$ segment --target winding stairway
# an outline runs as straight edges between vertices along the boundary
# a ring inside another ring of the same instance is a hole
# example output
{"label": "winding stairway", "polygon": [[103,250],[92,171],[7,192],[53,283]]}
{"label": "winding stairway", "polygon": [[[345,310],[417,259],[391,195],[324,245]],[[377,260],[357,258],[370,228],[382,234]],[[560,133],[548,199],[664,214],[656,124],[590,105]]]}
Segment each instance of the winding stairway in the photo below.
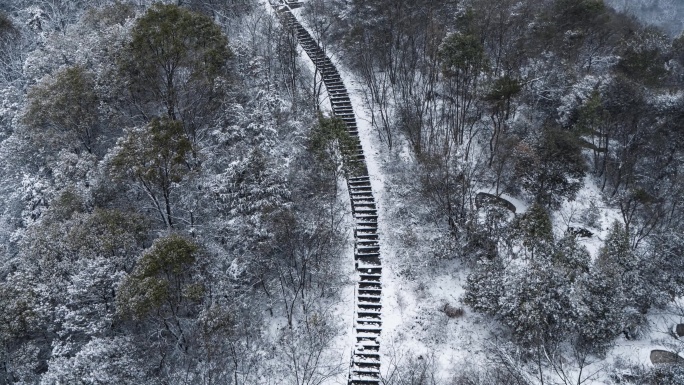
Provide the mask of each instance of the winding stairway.
{"label": "winding stairway", "polygon": [[276,7],[281,23],[295,33],[301,46],[313,62],[322,76],[332,107],[333,115],[346,123],[347,130],[353,140],[353,154],[350,166],[351,172],[347,179],[347,183],[355,224],[355,247],[354,251],[355,265],[358,277],[355,287],[354,336],[356,341],[352,350],[348,385],[380,385],[380,336],[382,328],[381,309],[381,278],[382,268],[379,242],[377,209],[359,136],[354,112],[346,89],[339,73],[334,65],[310,34],[298,21],[287,4]]}

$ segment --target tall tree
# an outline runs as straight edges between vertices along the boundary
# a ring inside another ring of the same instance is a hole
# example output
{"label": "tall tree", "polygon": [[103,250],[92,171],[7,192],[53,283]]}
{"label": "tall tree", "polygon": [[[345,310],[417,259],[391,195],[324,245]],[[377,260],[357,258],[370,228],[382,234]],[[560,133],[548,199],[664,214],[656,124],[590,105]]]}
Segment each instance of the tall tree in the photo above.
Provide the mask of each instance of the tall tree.
{"label": "tall tree", "polygon": [[447,36],[441,44],[439,52],[439,58],[442,64],[442,71],[446,79],[447,101],[453,112],[447,118],[451,125],[450,130],[453,142],[458,145],[464,144],[466,129],[471,128],[474,123],[471,114],[477,98],[477,89],[481,73],[489,64],[479,37],[473,34],[458,32]]}
{"label": "tall tree", "polygon": [[518,146],[515,170],[523,188],[531,194],[537,202],[551,208],[558,207],[563,199],[573,199],[583,184],[586,167],[580,148],[575,139],[568,133],[554,129],[547,129],[543,134],[542,139],[532,147],[523,143]]}
{"label": "tall tree", "polygon": [[28,107],[22,121],[29,127],[31,136],[38,147],[47,147],[48,152],[67,148],[77,153],[84,150],[91,154],[95,148],[99,126],[98,109],[99,100],[94,91],[94,82],[91,76],[84,68],[76,66],[68,68],[56,74],[53,79],[49,79],[32,88],[28,95]]}
{"label": "tall tree", "polygon": [[155,119],[147,126],[128,130],[126,136],[120,139],[111,156],[111,174],[120,179],[126,179],[134,181],[151,201],[160,218],[168,229],[174,228],[175,222],[173,210],[172,192],[175,186],[190,170],[188,159],[193,146],[183,133],[183,124],[179,121],[165,119]]}
{"label": "tall tree", "polygon": [[172,120],[181,120],[189,140],[195,144],[200,129],[220,106],[222,99],[223,79],[226,74],[227,64],[232,55],[227,39],[219,27],[206,16],[172,5],[154,4],[138,21],[132,31],[132,38],[127,51],[121,59],[121,69],[124,76],[128,81],[130,96],[138,111],[146,120],[163,115]]}

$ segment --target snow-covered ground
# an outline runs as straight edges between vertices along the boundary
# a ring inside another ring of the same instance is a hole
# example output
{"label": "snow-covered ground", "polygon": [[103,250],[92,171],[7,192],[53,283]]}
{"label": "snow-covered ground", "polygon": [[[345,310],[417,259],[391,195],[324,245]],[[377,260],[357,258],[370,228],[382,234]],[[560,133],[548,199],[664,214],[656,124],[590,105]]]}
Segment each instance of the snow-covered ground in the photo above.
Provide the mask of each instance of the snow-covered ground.
{"label": "snow-covered ground", "polygon": [[[414,199],[398,174],[393,160],[397,155],[390,154],[371,124],[371,114],[365,102],[364,85],[334,54],[328,53],[344,80],[357,117],[357,123],[374,193],[378,207],[378,220],[383,262],[383,300],[382,369],[387,377],[395,367],[410,358],[433,358],[436,364],[437,378],[448,380],[455,367],[477,367],[486,360],[486,347],[504,335],[505,331],[496,321],[476,313],[461,303],[468,270],[457,260],[440,258],[440,248],[446,240],[439,238],[437,230],[423,220],[428,213]],[[612,384],[611,374],[622,368],[652,366],[649,355],[654,348],[675,351],[684,350],[684,344],[673,337],[671,330],[673,325],[684,322],[684,303],[678,303],[665,310],[652,312],[649,316],[649,325],[638,341],[619,338],[604,359],[596,359],[584,369],[584,375],[589,377],[584,384]],[[588,175],[574,202],[565,202],[553,216],[554,230],[560,236],[569,227],[586,227],[595,235],[580,240],[595,258],[613,222],[621,219],[619,211],[605,204],[600,189]],[[353,306],[350,301],[349,307],[335,309],[351,331]],[[518,214],[526,211],[529,203],[517,197],[505,195],[501,197],[514,204]],[[443,310],[446,305],[463,308],[465,312],[461,317],[449,318]],[[306,27],[300,9],[293,12]],[[307,67],[313,71],[313,63],[303,54]],[[489,188],[483,187],[477,191],[492,192]],[[328,108],[328,103],[322,103],[322,108]],[[350,253],[349,259],[351,267],[353,258]],[[349,349],[351,345],[344,345],[343,349]],[[350,339],[352,333],[344,333]]]}

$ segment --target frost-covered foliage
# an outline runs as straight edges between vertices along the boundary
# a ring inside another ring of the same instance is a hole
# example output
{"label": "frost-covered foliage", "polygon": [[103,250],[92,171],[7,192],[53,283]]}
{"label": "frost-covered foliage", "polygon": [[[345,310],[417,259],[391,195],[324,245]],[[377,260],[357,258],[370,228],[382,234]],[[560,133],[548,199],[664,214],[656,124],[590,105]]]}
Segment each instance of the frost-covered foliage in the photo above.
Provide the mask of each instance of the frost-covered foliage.
{"label": "frost-covered foliage", "polygon": [[[162,384],[198,383],[245,384],[273,383],[273,372],[293,383],[303,379],[310,383],[338,376],[343,370],[332,343],[339,331],[326,308],[336,301],[340,278],[334,274],[341,243],[337,183],[319,183],[321,167],[308,151],[307,138],[317,116],[307,100],[299,64],[279,60],[275,36],[285,36],[276,20],[254,1],[224,2],[184,1],[184,7],[142,1],[21,1],[0,4],[0,174],[2,178],[0,280],[0,383],[45,384]],[[284,318],[288,321],[273,330],[270,325]],[[299,355],[308,352],[315,361]],[[308,366],[298,369],[302,359]]]}
{"label": "frost-covered foliage", "polygon": [[672,36],[677,36],[684,31],[684,25],[681,20],[684,15],[684,4],[677,0],[606,0],[606,3],[618,10],[633,15],[644,22],[650,24],[655,25],[666,31]]}
{"label": "frost-covered foliage", "polygon": [[[398,224],[391,253],[397,254],[395,269],[406,282],[422,276],[422,285],[438,290],[430,280],[445,258],[459,259],[471,269],[464,298],[470,309],[497,319],[521,354],[541,367],[527,367],[539,383],[579,383],[587,380],[581,366],[607,352],[617,340],[646,338],[650,314],[680,297],[679,253],[682,194],[683,138],[680,89],[684,84],[684,40],[655,27],[640,25],[637,20],[610,7],[665,11],[674,19],[682,7],[677,1],[530,0],[398,1],[349,2],[315,0],[303,13],[321,41],[344,52],[338,56],[361,81],[372,127],[386,147],[383,172],[393,175],[383,180],[389,197],[387,215]],[[568,365],[578,365],[576,379],[566,371]],[[565,212],[573,206],[582,207],[582,216]],[[515,371],[526,366],[515,362],[505,370]],[[450,283],[459,288],[459,276]],[[597,191],[588,199],[587,190]]]}
{"label": "frost-covered foliage", "polygon": [[[338,184],[346,155],[335,147],[344,141],[333,122],[316,116],[321,89],[299,60],[295,41],[257,1],[112,1],[20,0],[0,3],[0,291],[0,383],[47,384],[95,383],[318,384],[337,381],[344,372],[335,343],[341,328],[329,311],[345,281],[338,265],[343,236]],[[465,317],[476,312],[495,318],[506,334],[502,343],[490,348],[489,373],[474,368],[452,382],[530,384],[551,372],[564,373],[565,364],[579,365],[579,378],[564,377],[564,383],[582,383],[582,365],[607,351],[619,335],[638,340],[647,330],[645,321],[652,310],[684,294],[683,230],[684,97],[684,40],[671,38],[605,6],[627,7],[626,2],[593,0],[332,1],[308,0],[303,13],[317,38],[360,78],[372,122],[394,174],[392,213],[404,222],[396,255],[406,277],[426,277],[429,268],[456,258],[470,271],[464,291]],[[387,384],[438,384],[436,360],[410,357],[396,361]],[[600,212],[561,224],[557,217],[590,186],[599,198],[590,207],[612,213],[609,227]],[[656,8],[678,15],[677,2],[641,0],[628,6],[650,18]],[[675,368],[644,373],[642,383],[677,383],[682,374]],[[525,360],[539,366],[530,372]]]}

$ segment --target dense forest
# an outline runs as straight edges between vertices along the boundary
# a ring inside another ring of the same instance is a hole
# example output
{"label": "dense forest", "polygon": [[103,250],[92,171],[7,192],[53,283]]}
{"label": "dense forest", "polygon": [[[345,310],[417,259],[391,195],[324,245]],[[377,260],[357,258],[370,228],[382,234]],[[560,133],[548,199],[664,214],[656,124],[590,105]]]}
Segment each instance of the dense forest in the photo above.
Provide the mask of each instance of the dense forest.
{"label": "dense forest", "polygon": [[[315,385],[347,383],[353,266],[343,137],[336,132],[319,75],[269,2],[253,0],[0,0],[0,384],[270,384]],[[684,346],[668,328],[684,321],[684,36],[672,16],[684,14],[677,1],[561,0],[306,0],[295,13],[341,69],[366,117],[364,147],[371,146],[378,188],[383,255],[388,265],[383,311],[388,324],[382,347],[383,385],[684,384],[682,358],[664,364],[624,354],[625,345],[661,348],[679,355]]]}

